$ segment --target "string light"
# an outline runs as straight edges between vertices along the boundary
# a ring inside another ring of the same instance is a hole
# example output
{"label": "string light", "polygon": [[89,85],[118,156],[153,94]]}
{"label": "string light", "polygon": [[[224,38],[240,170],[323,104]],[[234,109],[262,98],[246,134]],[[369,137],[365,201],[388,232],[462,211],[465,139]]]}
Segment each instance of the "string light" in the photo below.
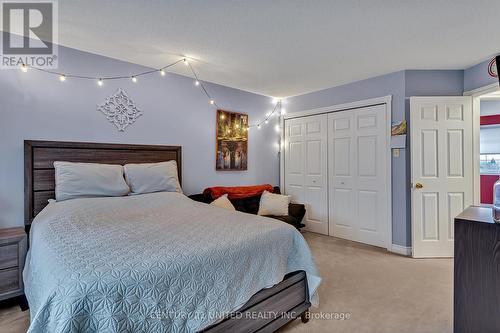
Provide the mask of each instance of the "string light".
{"label": "string light", "polygon": [[280,126],[278,125],[275,126],[275,131],[279,133],[281,130]]}
{"label": "string light", "polygon": [[[104,84],[104,80],[118,80],[129,79],[134,83],[138,83],[138,76],[149,75],[153,73],[158,73],[162,76],[166,76],[166,69],[182,62],[190,69],[194,77],[194,85],[200,87],[208,99],[209,100],[209,104],[219,108],[213,97],[209,93],[203,81],[199,79],[197,74],[192,65],[186,57],[185,57],[158,69],[154,69],[136,73],[132,75],[124,75],[114,76],[98,77],[84,75],[64,73],[41,68],[35,67],[30,67],[24,64],[20,68],[23,73],[28,72],[28,68],[32,68],[34,70],[58,76],[59,80],[63,83],[68,78],[91,80],[95,80],[96,84],[101,88]],[[281,108],[282,104],[282,101],[274,97],[271,101],[275,104],[273,110],[266,113],[265,118],[258,123],[241,127],[238,123],[234,128],[241,128],[246,131],[248,131],[253,127],[261,128],[263,124],[267,124],[273,115],[283,115],[287,112]],[[225,119],[223,114],[220,119]]]}
{"label": "string light", "polygon": [[280,113],[281,113],[282,116],[286,114],[286,109],[282,108]]}

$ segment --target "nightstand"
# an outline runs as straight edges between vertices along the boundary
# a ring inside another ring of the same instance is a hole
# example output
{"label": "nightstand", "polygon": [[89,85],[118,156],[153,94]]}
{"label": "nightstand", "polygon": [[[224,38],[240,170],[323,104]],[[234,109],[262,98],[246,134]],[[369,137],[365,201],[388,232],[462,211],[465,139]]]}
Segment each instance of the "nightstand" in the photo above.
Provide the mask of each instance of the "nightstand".
{"label": "nightstand", "polygon": [[0,300],[3,300],[23,295],[23,281],[22,276],[27,248],[27,236],[23,228],[17,227],[19,228],[12,228],[0,229]]}

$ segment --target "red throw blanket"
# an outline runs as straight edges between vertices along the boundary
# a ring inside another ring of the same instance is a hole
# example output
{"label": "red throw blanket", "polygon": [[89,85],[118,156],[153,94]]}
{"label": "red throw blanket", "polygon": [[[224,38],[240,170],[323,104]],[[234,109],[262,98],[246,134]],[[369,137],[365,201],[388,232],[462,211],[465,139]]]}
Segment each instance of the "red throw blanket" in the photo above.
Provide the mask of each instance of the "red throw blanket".
{"label": "red throw blanket", "polygon": [[212,198],[214,200],[227,193],[230,199],[240,199],[254,196],[262,194],[264,191],[273,192],[273,186],[269,184],[263,185],[250,186],[228,187],[214,187],[206,188],[203,192],[204,195],[210,195]]}

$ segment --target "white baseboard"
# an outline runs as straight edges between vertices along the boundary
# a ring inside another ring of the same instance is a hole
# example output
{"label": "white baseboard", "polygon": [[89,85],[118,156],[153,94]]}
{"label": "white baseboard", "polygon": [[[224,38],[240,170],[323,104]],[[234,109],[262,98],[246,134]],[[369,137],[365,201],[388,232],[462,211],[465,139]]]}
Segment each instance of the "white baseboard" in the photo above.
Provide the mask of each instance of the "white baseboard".
{"label": "white baseboard", "polygon": [[412,252],[412,248],[411,247],[407,247],[395,244],[393,244],[392,243],[390,252],[406,256],[411,256]]}

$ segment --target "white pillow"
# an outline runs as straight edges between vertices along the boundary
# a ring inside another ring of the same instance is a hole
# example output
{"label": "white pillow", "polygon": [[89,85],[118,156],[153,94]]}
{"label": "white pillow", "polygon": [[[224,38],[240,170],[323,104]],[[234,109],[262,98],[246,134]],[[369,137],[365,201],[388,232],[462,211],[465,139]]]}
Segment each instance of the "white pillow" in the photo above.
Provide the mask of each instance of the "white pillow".
{"label": "white pillow", "polygon": [[177,192],[182,193],[178,178],[178,173],[176,161],[171,161],[155,163],[131,164],[125,164],[124,169],[125,177],[126,181],[130,187],[131,191],[130,195],[158,192]]}
{"label": "white pillow", "polygon": [[97,164],[91,163],[79,163],[54,161],[55,173],[55,189],[56,201],[62,201],[75,198],[94,197],[100,197],[123,196],[128,194],[130,190],[124,178],[122,165]]}
{"label": "white pillow", "polygon": [[235,208],[228,198],[228,196],[229,195],[225,194],[210,203],[210,205],[230,210],[235,210]]}
{"label": "white pillow", "polygon": [[267,191],[264,191],[261,197],[259,206],[258,215],[286,216],[288,215],[288,209],[290,201],[290,196],[271,193]]}

